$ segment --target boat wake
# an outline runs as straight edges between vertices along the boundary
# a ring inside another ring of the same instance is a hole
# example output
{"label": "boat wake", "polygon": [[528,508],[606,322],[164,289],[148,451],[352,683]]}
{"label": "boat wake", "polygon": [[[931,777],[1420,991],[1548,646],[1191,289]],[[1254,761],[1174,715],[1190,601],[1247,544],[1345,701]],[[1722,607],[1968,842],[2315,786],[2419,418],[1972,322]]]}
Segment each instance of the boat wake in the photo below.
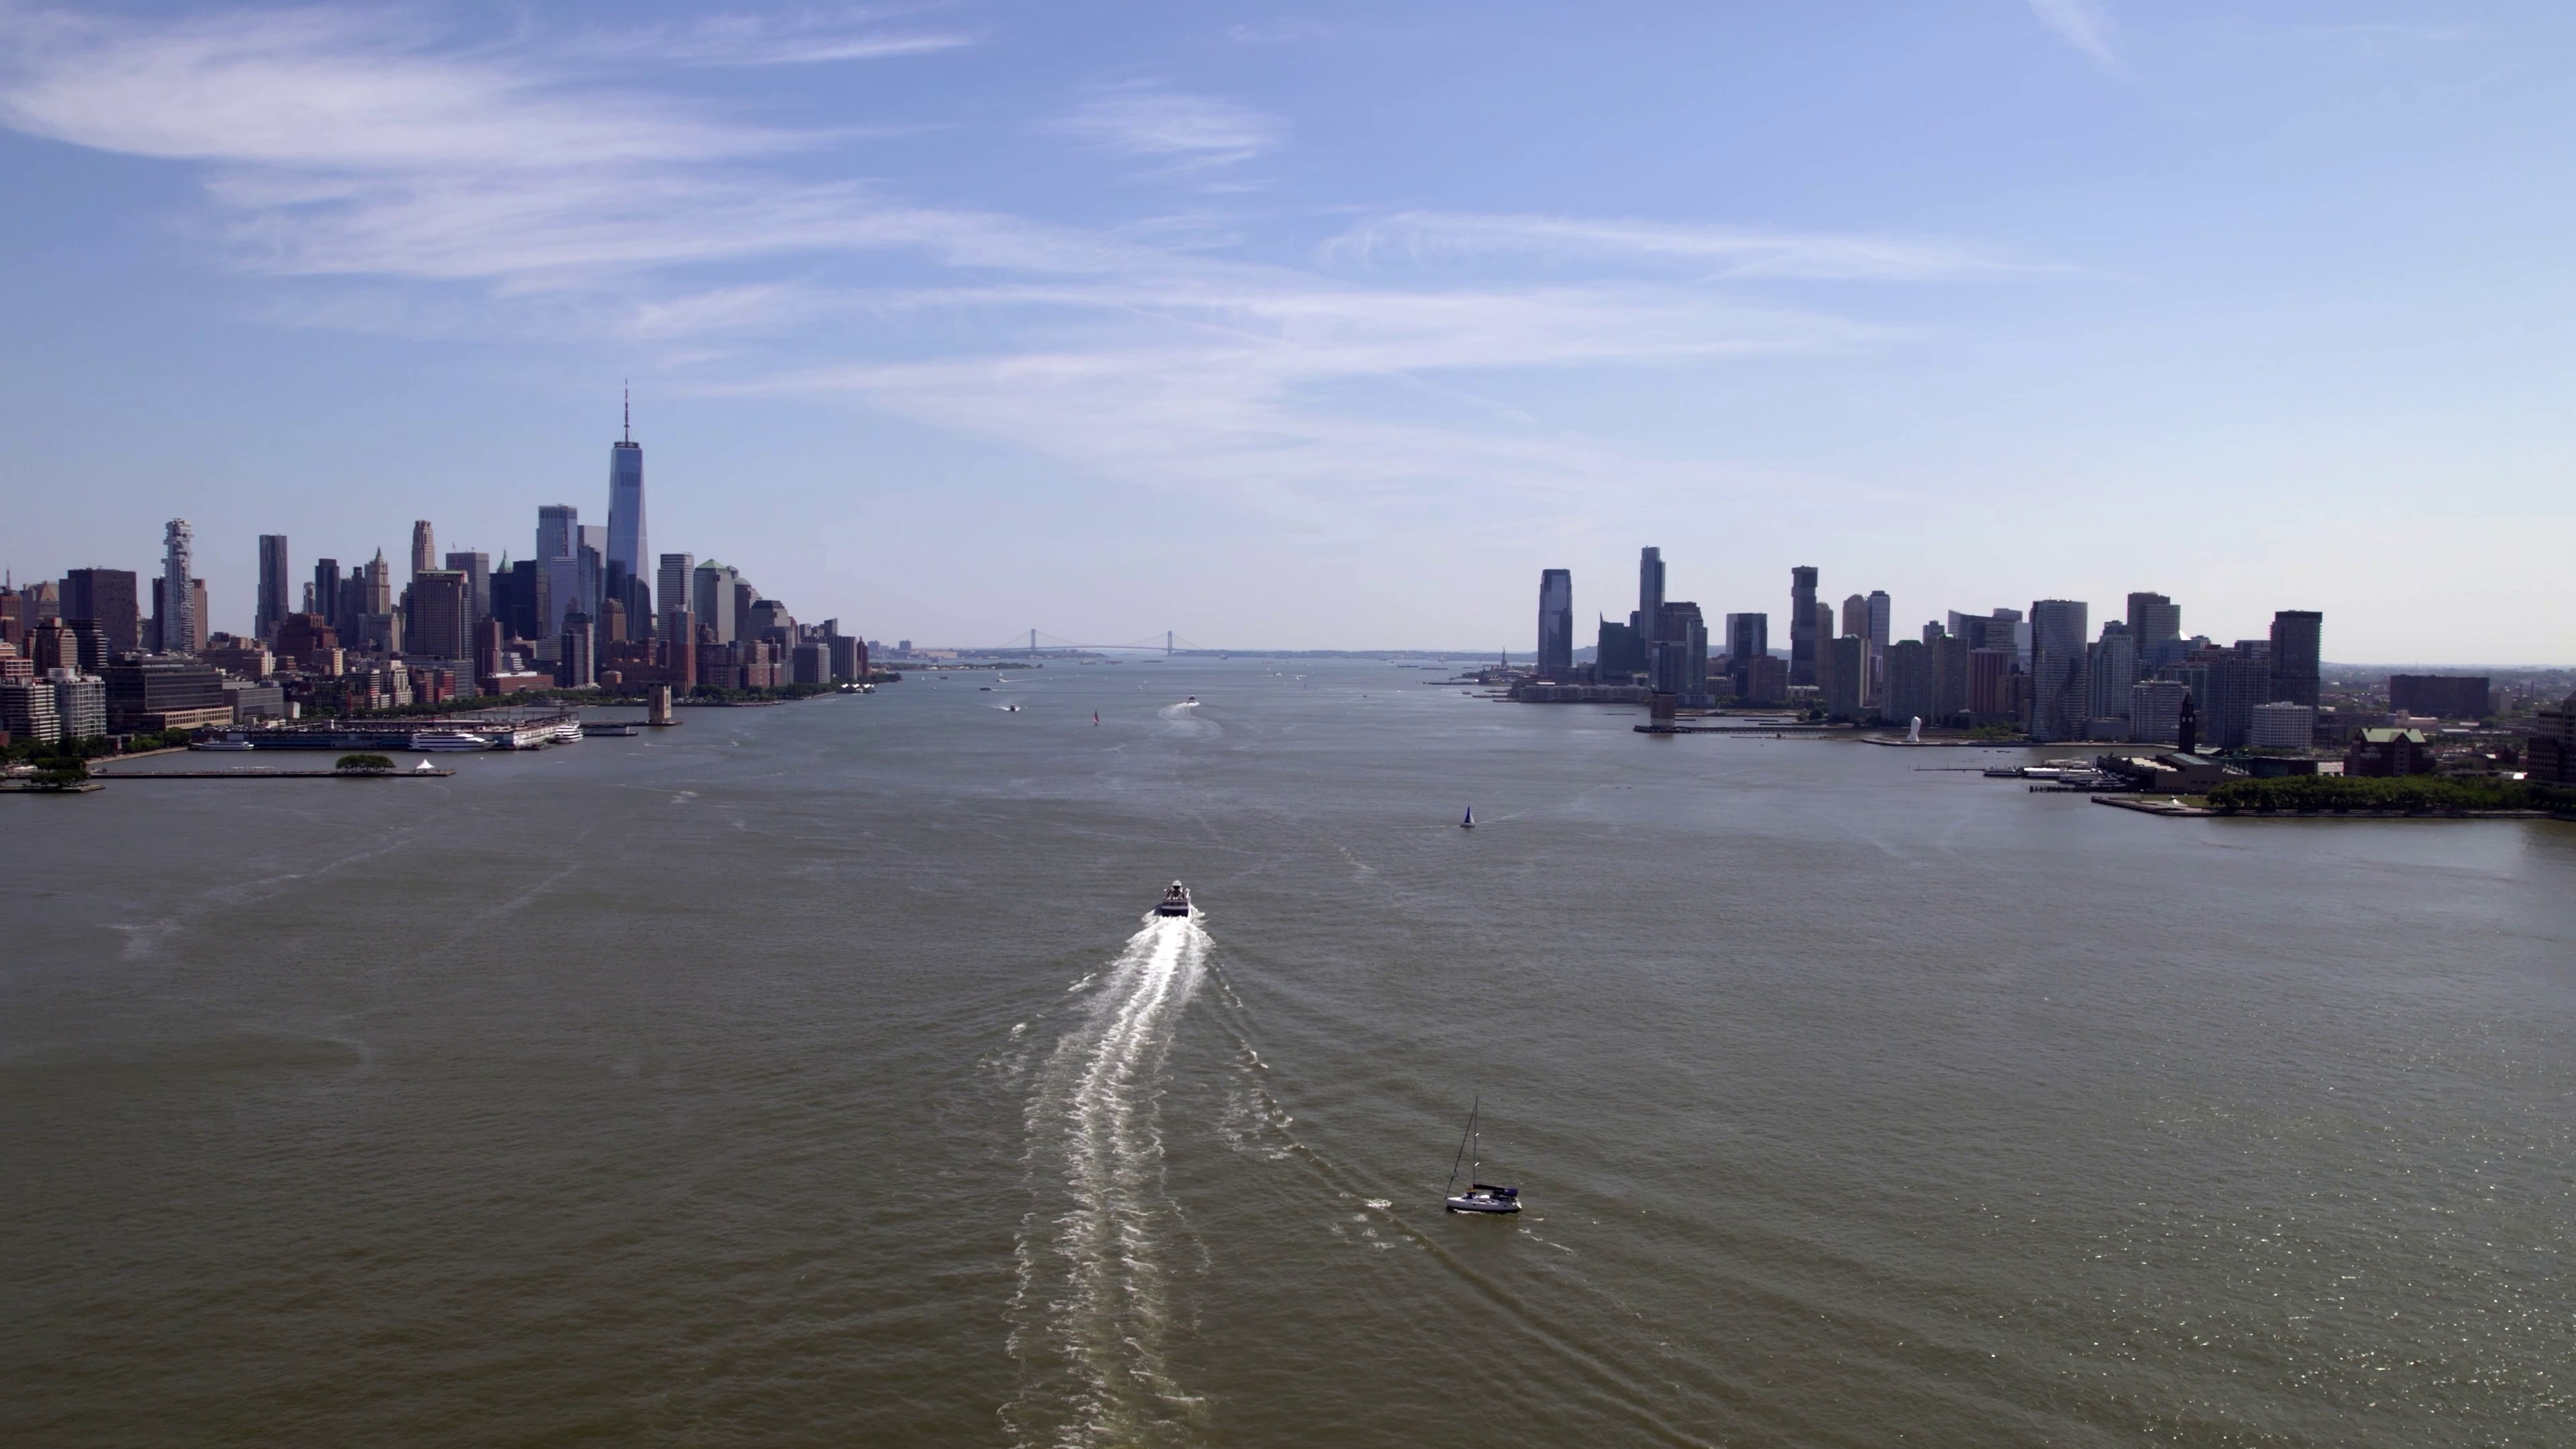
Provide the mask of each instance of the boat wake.
{"label": "boat wake", "polygon": [[1026,1111],[1032,1206],[1019,1231],[1011,1350],[1022,1369],[1023,1387],[1003,1418],[1023,1444],[1165,1443],[1197,1439],[1203,1428],[1199,1402],[1173,1381],[1165,1366],[1165,1345],[1173,1326],[1167,1255],[1187,1238],[1185,1225],[1164,1184],[1158,1081],[1181,1012],[1205,972],[1207,939],[1194,917],[1151,917],[1100,976],[1081,1019],[1062,1035],[1037,1077]]}

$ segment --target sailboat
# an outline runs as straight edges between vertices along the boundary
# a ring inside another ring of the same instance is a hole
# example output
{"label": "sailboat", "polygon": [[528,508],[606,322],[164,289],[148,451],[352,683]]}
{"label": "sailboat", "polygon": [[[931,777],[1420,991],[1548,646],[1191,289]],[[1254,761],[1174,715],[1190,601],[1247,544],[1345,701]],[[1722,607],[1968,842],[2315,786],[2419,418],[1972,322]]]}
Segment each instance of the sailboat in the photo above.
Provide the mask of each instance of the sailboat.
{"label": "sailboat", "polygon": [[[1460,1146],[1444,1197],[1446,1211],[1497,1214],[1518,1213],[1521,1209],[1517,1187],[1488,1184],[1475,1180],[1482,1163],[1479,1126],[1480,1096],[1471,1106],[1470,1120]],[[1470,1187],[1463,1195],[1455,1190],[1461,1162],[1467,1165]]]}
{"label": "sailboat", "polygon": [[1461,828],[1472,829],[1475,825],[1472,813],[1472,807],[1468,807],[1460,823]]}

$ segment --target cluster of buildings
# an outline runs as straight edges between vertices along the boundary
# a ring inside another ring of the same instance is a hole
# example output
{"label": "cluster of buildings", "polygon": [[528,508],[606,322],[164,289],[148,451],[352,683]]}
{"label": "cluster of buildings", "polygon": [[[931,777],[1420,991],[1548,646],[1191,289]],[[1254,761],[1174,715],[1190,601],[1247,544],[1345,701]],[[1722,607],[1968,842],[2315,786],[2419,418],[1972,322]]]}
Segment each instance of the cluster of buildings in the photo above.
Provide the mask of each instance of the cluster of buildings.
{"label": "cluster of buildings", "polygon": [[635,693],[666,685],[676,694],[865,680],[870,672],[868,641],[841,632],[837,619],[806,625],[731,566],[684,553],[648,554],[643,456],[630,425],[610,450],[607,524],[584,525],[574,505],[541,506],[528,557],[437,550],[432,522],[414,522],[408,567],[398,579],[382,550],[352,568],[326,556],[299,580],[283,533],[258,537],[258,593],[248,634],[209,632],[205,583],[194,575],[195,535],[186,519],[166,525],[161,571],[144,584],[135,571],[78,567],[57,580],[0,588],[0,729],[8,739],[50,742],[369,711],[555,688]]}
{"label": "cluster of buildings", "polygon": [[2181,607],[2159,592],[2130,593],[2122,615],[2093,628],[2085,601],[2051,599],[1978,613],[1954,611],[1924,624],[1916,637],[1897,638],[1887,591],[1849,594],[1838,607],[1820,592],[1817,567],[1791,568],[1786,651],[1773,648],[1769,613],[1727,613],[1715,634],[1697,602],[1669,599],[1660,549],[1641,550],[1636,608],[1623,622],[1601,617],[1590,661],[1577,661],[1570,570],[1541,572],[1536,666],[1513,697],[1536,701],[1647,702],[1666,694],[1677,707],[1798,706],[1832,720],[2012,730],[2038,741],[2120,741],[2239,750],[2344,749],[2358,728],[2404,727],[2408,712],[2476,720],[2490,713],[2489,680],[2479,677],[2393,676],[2388,712],[2343,711],[2321,698],[2321,612],[2276,611],[2266,637],[2223,642],[2183,632]]}

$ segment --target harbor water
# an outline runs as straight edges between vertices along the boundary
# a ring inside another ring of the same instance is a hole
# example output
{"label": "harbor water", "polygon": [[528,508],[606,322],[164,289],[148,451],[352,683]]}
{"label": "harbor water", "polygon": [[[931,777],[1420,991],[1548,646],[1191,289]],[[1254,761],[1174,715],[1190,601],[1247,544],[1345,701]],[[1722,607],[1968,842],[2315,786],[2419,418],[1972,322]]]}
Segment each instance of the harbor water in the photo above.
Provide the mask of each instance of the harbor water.
{"label": "harbor water", "polygon": [[[2576,827],[2551,822],[2161,820],[1950,768],[2036,755],[1634,733],[1636,710],[1495,704],[1388,662],[1204,659],[952,673],[778,708],[680,710],[681,727],[526,754],[442,755],[446,780],[178,781],[0,801],[9,859],[0,1000],[0,1440],[14,1445],[975,1444],[1011,1445],[1944,1444],[2546,1444],[2567,1439],[2576,1333],[2570,1154],[2576,1078]],[[1485,1179],[1523,1188],[1518,1217],[1448,1216],[1439,1198],[1472,1099],[1481,1098]],[[1198,916],[1149,914],[1176,877]]]}

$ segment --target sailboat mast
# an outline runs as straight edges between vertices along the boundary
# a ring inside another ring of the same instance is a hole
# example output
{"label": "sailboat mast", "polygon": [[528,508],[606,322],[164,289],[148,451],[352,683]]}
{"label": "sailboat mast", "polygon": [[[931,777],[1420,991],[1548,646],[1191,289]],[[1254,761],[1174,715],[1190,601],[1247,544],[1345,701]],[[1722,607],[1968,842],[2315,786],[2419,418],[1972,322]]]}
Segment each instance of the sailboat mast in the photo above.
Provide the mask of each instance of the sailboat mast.
{"label": "sailboat mast", "polygon": [[1476,1099],[1476,1105],[1471,1105],[1471,1118],[1466,1132],[1462,1134],[1462,1139],[1457,1156],[1453,1157],[1453,1168],[1449,1180],[1449,1189],[1454,1190],[1460,1161],[1464,1159],[1470,1138],[1474,1135],[1476,1126],[1476,1108],[1480,1103],[1480,1097]]}

